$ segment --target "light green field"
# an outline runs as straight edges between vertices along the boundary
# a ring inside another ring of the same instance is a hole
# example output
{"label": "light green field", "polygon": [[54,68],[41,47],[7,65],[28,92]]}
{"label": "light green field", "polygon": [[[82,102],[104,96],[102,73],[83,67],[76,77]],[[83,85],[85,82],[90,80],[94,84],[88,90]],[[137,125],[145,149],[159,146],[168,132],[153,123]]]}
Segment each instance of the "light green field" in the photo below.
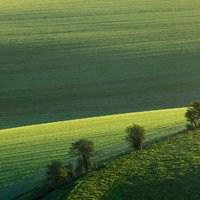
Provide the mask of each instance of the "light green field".
{"label": "light green field", "polygon": [[121,113],[171,107],[185,106],[188,102],[199,98],[200,88],[199,69],[200,57],[200,0],[194,0],[74,0],[1,0],[0,6],[0,128],[5,128],[19,126],[26,124],[55,121],[106,114]]}
{"label": "light green field", "polygon": [[[60,194],[57,192],[56,200],[83,200],[87,199],[102,200],[126,200],[130,199],[149,200],[167,200],[171,199],[182,200],[199,200],[200,194],[199,186],[200,182],[200,171],[199,167],[200,163],[199,149],[200,141],[200,133],[199,131],[195,133],[188,133],[184,135],[181,135],[176,139],[152,146],[152,147],[141,152],[135,152],[124,156],[114,161],[104,169],[94,173],[80,182],[74,189],[69,196],[64,198],[62,195],[63,191]],[[54,198],[46,198],[49,200]]]}
{"label": "light green field", "polygon": [[134,113],[118,115],[113,115],[105,117],[90,118],[86,119],[69,121],[24,127],[4,130],[0,130],[0,139],[1,143],[0,148],[0,164],[1,162],[0,171],[0,185],[5,186],[11,184],[37,172],[42,169],[44,169],[51,160],[58,159],[65,162],[69,162],[71,158],[69,150],[71,143],[81,138],[87,138],[94,141],[96,148],[97,160],[99,160],[112,157],[128,149],[125,139],[125,128],[133,123],[137,123],[145,127],[147,131],[146,142],[157,138],[172,134],[184,128],[185,121],[184,116],[185,108],[181,109],[174,109],[146,112]]}

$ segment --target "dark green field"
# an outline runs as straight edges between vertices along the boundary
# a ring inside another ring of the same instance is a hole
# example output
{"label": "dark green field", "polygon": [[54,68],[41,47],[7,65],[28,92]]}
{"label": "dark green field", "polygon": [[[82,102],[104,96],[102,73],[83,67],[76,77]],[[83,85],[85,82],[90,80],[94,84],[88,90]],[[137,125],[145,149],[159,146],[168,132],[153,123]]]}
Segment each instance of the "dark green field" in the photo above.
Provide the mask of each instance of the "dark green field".
{"label": "dark green field", "polygon": [[59,0],[51,1],[27,0],[11,1],[0,1],[0,128],[13,127],[26,124],[54,121],[98,115],[143,110],[147,110],[185,105],[190,101],[199,97],[200,73],[200,25],[200,1],[195,0],[187,1],[132,0],[117,1],[109,0],[83,0]]}

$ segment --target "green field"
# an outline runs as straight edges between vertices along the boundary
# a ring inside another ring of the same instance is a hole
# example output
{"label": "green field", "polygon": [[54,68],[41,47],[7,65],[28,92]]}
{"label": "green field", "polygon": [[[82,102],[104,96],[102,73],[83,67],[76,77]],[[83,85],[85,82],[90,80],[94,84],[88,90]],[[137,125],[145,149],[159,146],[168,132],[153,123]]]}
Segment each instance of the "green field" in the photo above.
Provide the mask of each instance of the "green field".
{"label": "green field", "polygon": [[[172,199],[181,200],[185,199],[196,200],[200,199],[199,183],[200,185],[200,168],[199,170],[200,162],[199,150],[200,140],[200,132],[181,135],[177,139],[162,143],[163,144],[154,145],[150,148],[138,153],[135,152],[124,156],[114,161],[104,169],[98,172],[97,172],[81,181],[74,189],[66,200],[83,200],[87,199],[102,200],[125,200],[129,199],[152,200],[167,200]],[[62,193],[58,194],[56,200],[64,200]]]}
{"label": "green field", "polygon": [[[25,191],[26,186],[34,186],[37,181],[42,178],[47,165],[51,160],[58,159],[66,163],[74,160],[69,153],[71,143],[81,138],[87,138],[93,140],[96,146],[96,160],[100,161],[106,158],[113,158],[128,149],[125,139],[125,128],[133,123],[138,123],[147,129],[146,142],[175,133],[185,127],[184,113],[186,104],[200,97],[200,66],[200,0],[194,0],[61,0],[1,0],[0,5],[0,196],[6,198],[7,193],[14,194],[20,191]],[[137,178],[136,182],[145,187],[137,173],[142,173],[140,166],[144,164],[145,171],[152,162],[152,158],[146,159],[151,153],[162,160],[157,162],[158,171],[155,177],[159,177],[161,172],[168,172],[162,159],[158,154],[160,152],[165,154],[177,153],[177,158],[182,155],[180,150],[186,140],[177,140],[180,147],[175,151],[174,143],[166,143],[163,147],[155,145],[149,153],[145,151],[141,154],[147,161],[138,163],[138,170],[127,180],[126,176],[131,170],[138,158],[132,161],[125,157],[115,162],[117,167],[123,159],[127,165],[127,170],[122,166],[125,173],[114,176],[112,180],[108,178],[104,181],[118,181],[115,188],[103,185],[94,194],[98,198],[106,193],[106,198],[115,200],[125,193],[129,194],[133,189],[137,194],[138,187],[132,188],[132,177]],[[111,165],[104,172],[98,172],[96,181],[112,172],[115,166]],[[72,199],[76,199],[85,187],[81,183],[71,194]],[[86,187],[95,187],[95,177],[86,178]],[[147,179],[148,183],[157,184],[150,173]],[[19,187],[4,193],[3,189],[16,186],[20,182]],[[191,150],[191,160],[196,154],[196,144]],[[173,148],[170,152],[164,152],[171,144]],[[173,156],[169,156],[169,163],[173,162]],[[84,195],[92,195],[86,189]],[[158,110],[147,112],[135,112],[147,110]],[[164,108],[178,108],[164,110]],[[185,162],[182,169],[186,169]],[[172,165],[173,169],[179,166]],[[146,195],[151,191],[147,189]],[[194,139],[199,137],[194,134]],[[134,158],[138,156],[130,154]]]}
{"label": "green field", "polygon": [[157,0],[56,0],[7,0],[0,3],[0,128],[7,128],[29,124],[54,121],[106,114],[121,113],[171,107],[185,106],[188,102],[199,97],[200,49],[200,0],[167,0],[163,1]]}
{"label": "green field", "polygon": [[74,120],[63,122],[44,124],[4,130],[0,130],[0,139],[1,143],[0,148],[0,164],[1,162],[0,171],[0,186],[6,186],[17,183],[16,182],[34,174],[45,168],[50,161],[56,159],[62,160],[64,162],[69,162],[71,159],[71,154],[69,154],[69,148],[73,142],[81,138],[88,138],[95,142],[97,160],[113,157],[127,150],[128,148],[125,138],[125,128],[133,123],[139,123],[147,129],[147,135],[146,142],[157,138],[172,134],[184,128],[185,122],[184,116],[185,108],[182,109],[173,109],[147,112],[131,113],[130,114],[114,115],[103,117],[91,118],[79,120]]}

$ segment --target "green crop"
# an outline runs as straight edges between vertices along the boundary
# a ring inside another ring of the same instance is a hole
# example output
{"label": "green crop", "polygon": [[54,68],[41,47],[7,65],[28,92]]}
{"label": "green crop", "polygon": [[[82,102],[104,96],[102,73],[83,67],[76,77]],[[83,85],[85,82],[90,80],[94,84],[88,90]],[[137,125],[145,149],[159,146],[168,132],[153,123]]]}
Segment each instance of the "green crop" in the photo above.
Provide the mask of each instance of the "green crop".
{"label": "green crop", "polygon": [[128,149],[128,145],[125,140],[125,128],[133,123],[143,125],[147,130],[147,135],[146,140],[153,140],[157,138],[172,134],[184,128],[185,122],[184,116],[185,108],[181,109],[172,109],[148,112],[134,113],[118,115],[114,115],[103,117],[92,118],[45,124],[29,126],[4,130],[0,130],[0,139],[1,143],[0,148],[0,164],[1,162],[0,171],[0,184],[5,185],[12,184],[19,180],[38,172],[40,169],[44,169],[51,160],[57,159],[67,163],[67,162],[71,161],[72,157],[69,150],[71,143],[81,138],[86,138],[94,141],[96,148],[96,154],[97,160],[100,160],[112,157]]}

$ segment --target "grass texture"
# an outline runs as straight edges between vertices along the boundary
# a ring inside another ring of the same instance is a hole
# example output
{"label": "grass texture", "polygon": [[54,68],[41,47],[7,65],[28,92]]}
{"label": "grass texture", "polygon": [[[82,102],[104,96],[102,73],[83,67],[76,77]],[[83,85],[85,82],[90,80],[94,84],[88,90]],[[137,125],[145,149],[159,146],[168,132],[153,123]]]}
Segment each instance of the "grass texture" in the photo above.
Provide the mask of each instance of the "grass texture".
{"label": "grass texture", "polygon": [[109,114],[149,110],[164,108],[184,106],[193,100],[199,98],[200,48],[200,0],[167,0],[163,1],[157,0],[57,0],[7,0],[0,2],[0,122],[0,128],[6,128],[31,124]]}

